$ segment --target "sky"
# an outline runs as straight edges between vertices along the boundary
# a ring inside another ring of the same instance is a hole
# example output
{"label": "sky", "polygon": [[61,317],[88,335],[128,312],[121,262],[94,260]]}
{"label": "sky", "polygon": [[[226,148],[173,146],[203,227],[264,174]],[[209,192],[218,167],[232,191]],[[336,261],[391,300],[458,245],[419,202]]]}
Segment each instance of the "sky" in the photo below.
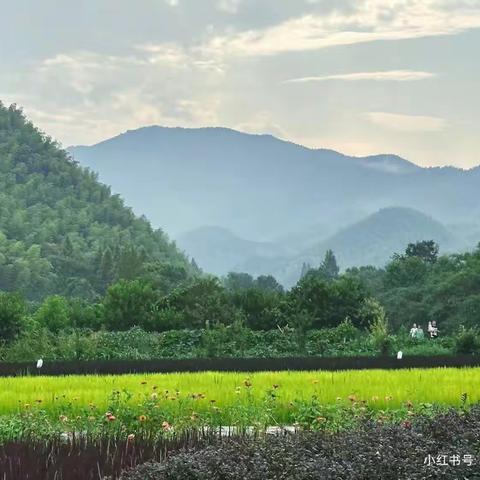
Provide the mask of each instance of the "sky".
{"label": "sky", "polygon": [[66,146],[95,143],[128,130],[150,125],[193,127],[224,126],[251,133],[266,133],[314,148],[330,148],[353,156],[392,152],[422,166],[454,165],[465,169],[479,164],[480,136],[480,0],[74,0],[17,0],[0,3],[0,99],[4,104],[17,103],[38,127]]}

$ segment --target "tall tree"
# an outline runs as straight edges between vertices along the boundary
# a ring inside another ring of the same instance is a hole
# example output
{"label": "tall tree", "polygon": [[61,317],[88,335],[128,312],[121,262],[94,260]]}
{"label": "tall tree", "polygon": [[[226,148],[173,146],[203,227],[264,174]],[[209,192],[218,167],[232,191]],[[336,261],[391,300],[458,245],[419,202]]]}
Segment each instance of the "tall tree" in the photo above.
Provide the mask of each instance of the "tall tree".
{"label": "tall tree", "polygon": [[334,252],[330,249],[328,249],[325,254],[324,260],[320,266],[319,270],[327,280],[332,280],[338,277],[339,273],[339,269]]}
{"label": "tall tree", "polygon": [[303,279],[308,273],[311,269],[312,269],[310,264],[307,262],[303,262],[301,271],[300,275],[300,279]]}

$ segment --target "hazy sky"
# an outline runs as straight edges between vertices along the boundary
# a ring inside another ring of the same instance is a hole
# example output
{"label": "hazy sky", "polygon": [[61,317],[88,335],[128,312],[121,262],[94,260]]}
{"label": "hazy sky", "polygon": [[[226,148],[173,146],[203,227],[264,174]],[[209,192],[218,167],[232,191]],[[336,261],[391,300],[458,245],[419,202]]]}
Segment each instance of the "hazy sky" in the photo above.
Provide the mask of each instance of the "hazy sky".
{"label": "hazy sky", "polygon": [[91,144],[130,129],[153,124],[169,126],[225,126],[256,133],[268,133],[309,146],[331,148],[350,154],[397,153],[420,165],[455,165],[467,168],[480,163],[480,0],[50,0],[14,0],[0,3],[0,99],[5,103],[17,102],[38,126],[64,144]]}

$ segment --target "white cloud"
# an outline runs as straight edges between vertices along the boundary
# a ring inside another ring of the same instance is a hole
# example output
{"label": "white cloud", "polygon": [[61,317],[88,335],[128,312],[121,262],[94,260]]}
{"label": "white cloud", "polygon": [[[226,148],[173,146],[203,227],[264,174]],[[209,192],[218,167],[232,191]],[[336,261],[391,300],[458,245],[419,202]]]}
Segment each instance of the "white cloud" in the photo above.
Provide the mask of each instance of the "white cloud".
{"label": "white cloud", "polygon": [[234,55],[238,56],[271,55],[289,52],[312,50],[335,46],[383,40],[398,40],[431,36],[455,34],[470,29],[480,27],[480,2],[441,2],[437,0],[365,0],[355,2],[351,8],[346,10],[335,9],[323,15],[304,15],[265,29],[251,30],[214,37],[204,48],[210,55]]}
{"label": "white cloud", "polygon": [[259,134],[268,134],[273,135],[279,138],[287,139],[289,134],[275,121],[270,113],[266,111],[261,111],[256,113],[245,121],[238,123],[232,127],[235,129],[246,133]]}
{"label": "white cloud", "polygon": [[[161,45],[145,45],[135,49],[133,54],[112,56],[86,51],[71,52],[54,56],[45,60],[25,78],[32,96],[27,113],[42,129],[63,140],[66,144],[91,143],[111,136],[125,130],[153,124],[161,124],[167,126],[211,126],[220,124],[218,117],[221,95],[217,93],[224,81],[224,73],[217,63],[210,61],[203,61],[192,56],[178,45],[168,43]],[[53,87],[56,95],[50,95]]]}
{"label": "white cloud", "polygon": [[447,124],[446,120],[442,118],[432,116],[412,115],[383,112],[368,112],[365,115],[371,122],[379,126],[392,130],[402,132],[435,132],[443,130]]}
{"label": "white cloud", "polygon": [[314,76],[295,78],[287,80],[282,83],[302,83],[319,82],[331,80],[356,81],[361,80],[386,81],[411,81],[427,79],[435,76],[434,73],[422,71],[404,70],[391,70],[389,71],[358,72],[342,74],[338,74],[318,76]]}
{"label": "white cloud", "polygon": [[175,7],[179,5],[179,0],[165,0],[165,3],[170,6],[173,7]]}
{"label": "white cloud", "polygon": [[219,10],[230,14],[236,14],[238,11],[239,7],[243,0],[219,0],[217,7]]}

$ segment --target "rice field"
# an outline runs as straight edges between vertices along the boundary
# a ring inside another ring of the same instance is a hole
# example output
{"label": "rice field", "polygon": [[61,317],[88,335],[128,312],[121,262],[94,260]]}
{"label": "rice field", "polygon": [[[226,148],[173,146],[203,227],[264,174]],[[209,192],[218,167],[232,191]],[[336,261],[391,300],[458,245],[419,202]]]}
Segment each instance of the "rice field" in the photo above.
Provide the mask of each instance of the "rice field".
{"label": "rice field", "polygon": [[15,413],[30,407],[39,407],[56,415],[65,411],[73,412],[82,410],[89,406],[101,412],[111,407],[113,392],[118,392],[124,403],[134,407],[154,397],[161,407],[168,410],[192,409],[192,400],[196,411],[201,412],[214,406],[220,410],[244,404],[253,405],[264,403],[268,392],[274,392],[276,411],[280,417],[296,401],[317,398],[319,403],[327,405],[350,398],[366,401],[371,408],[380,410],[399,408],[408,401],[415,403],[426,402],[449,406],[459,406],[462,393],[467,393],[469,402],[474,403],[480,400],[480,368],[438,368],[434,369],[392,370],[375,370],[327,372],[317,371],[301,372],[292,371],[247,373],[221,373],[217,372],[165,374],[45,377],[41,376],[0,378],[0,415]]}

